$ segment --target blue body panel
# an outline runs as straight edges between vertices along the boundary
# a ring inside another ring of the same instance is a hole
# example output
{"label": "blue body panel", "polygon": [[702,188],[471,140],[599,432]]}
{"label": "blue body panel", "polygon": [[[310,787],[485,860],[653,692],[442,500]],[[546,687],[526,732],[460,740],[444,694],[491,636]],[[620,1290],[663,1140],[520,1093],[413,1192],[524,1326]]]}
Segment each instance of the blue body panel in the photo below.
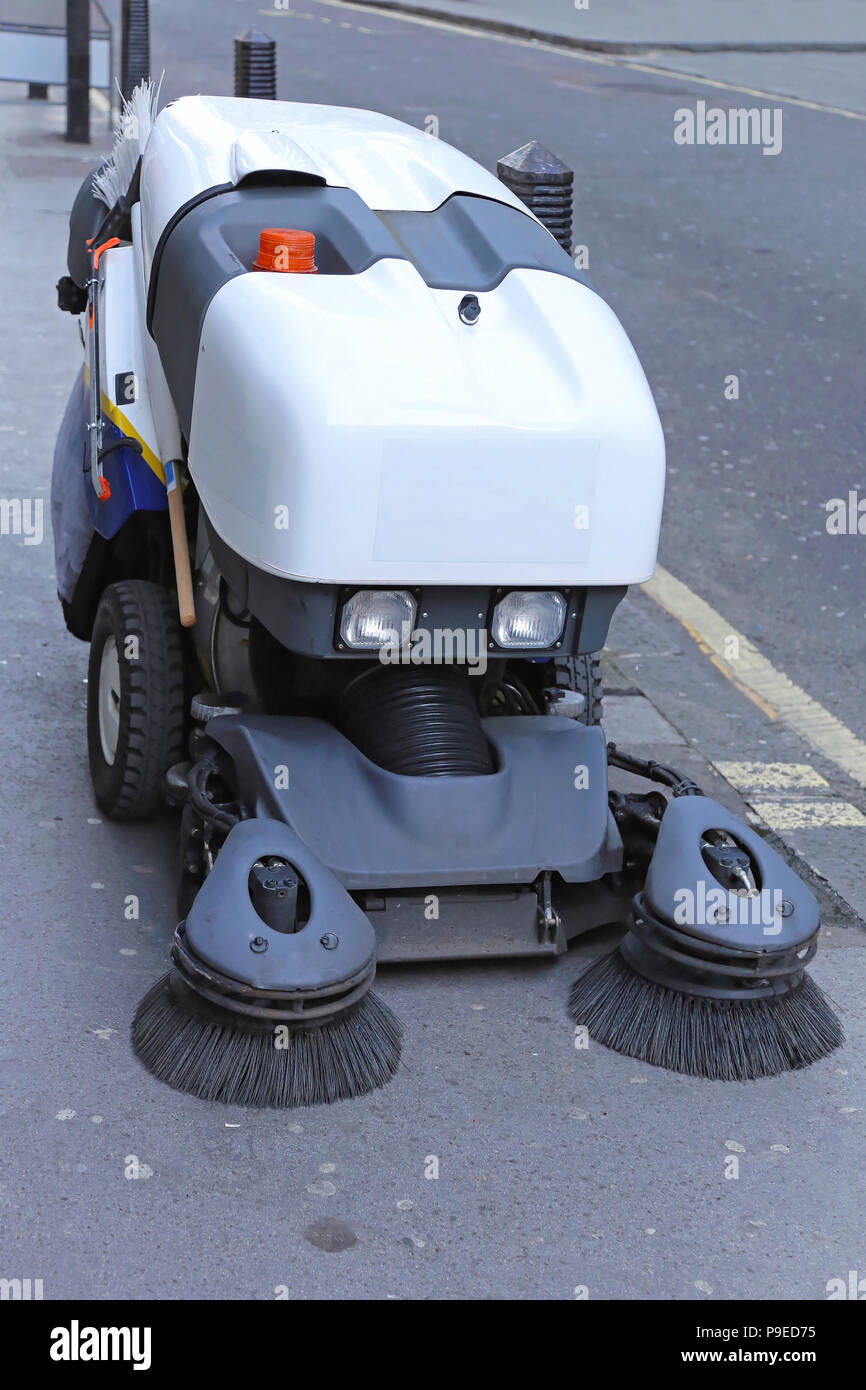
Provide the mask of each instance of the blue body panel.
{"label": "blue body panel", "polygon": [[[99,500],[93,487],[89,472],[85,477],[89,513],[95,530],[106,539],[113,537],[133,512],[139,510],[157,511],[167,509],[167,495],[164,485],[137,451],[129,448],[119,448],[106,455],[103,462],[103,473],[110,486],[111,497],[104,501]],[[103,414],[103,447],[123,437],[122,431]]]}
{"label": "blue body panel", "polygon": [[[55,446],[52,476],[51,503],[58,591],[63,600],[70,603],[95,531],[106,539],[112,538],[135,510],[161,511],[167,509],[167,497],[164,485],[137,451],[128,448],[118,449],[107,455],[104,461],[104,472],[111,489],[111,498],[99,502],[93,487],[89,471],[84,471],[88,460],[89,440],[87,425],[89,417],[89,394],[82,369],[72,389]],[[119,428],[103,414],[103,443],[107,444],[122,436]]]}

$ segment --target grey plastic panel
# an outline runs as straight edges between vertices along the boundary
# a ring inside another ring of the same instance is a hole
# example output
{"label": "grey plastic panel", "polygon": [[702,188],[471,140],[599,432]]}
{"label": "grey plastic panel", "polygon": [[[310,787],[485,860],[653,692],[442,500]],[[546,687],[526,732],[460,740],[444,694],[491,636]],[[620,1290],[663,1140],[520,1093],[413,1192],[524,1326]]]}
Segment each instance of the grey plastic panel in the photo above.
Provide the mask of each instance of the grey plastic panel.
{"label": "grey plastic panel", "polygon": [[790,915],[777,918],[781,931],[765,932],[763,924],[713,923],[679,925],[678,930],[709,942],[717,942],[725,946],[772,951],[788,950],[809,940],[819,927],[819,908],[814,896],[776,852],[755,832],[719,803],[705,796],[687,796],[671,799],[663,816],[656,846],[649,866],[644,891],[650,910],[665,920],[672,920],[678,893],[689,892],[697,904],[708,891],[722,888],[705,864],[700,848],[702,835],[713,828],[726,831],[749,851],[758,867],[757,885],[772,894],[777,891],[791,906]]}
{"label": "grey plastic panel", "polygon": [[[288,825],[267,818],[242,822],[231,830],[207,878],[198,893],[186,921],[186,942],[200,959],[222,973],[262,990],[321,990],[348,980],[370,967],[375,954],[375,935],[366,917],[332,875]],[[248,889],[248,874],[258,857],[282,856],[300,872],[310,892],[311,918],[297,933],[285,934],[269,930],[252,905]],[[335,949],[325,949],[320,940],[325,933],[336,934],[339,940]],[[258,937],[267,941],[267,951],[253,952],[249,944]]]}
{"label": "grey plastic panel", "polygon": [[[588,882],[622,866],[622,844],[607,805],[607,765],[604,733],[600,727],[589,727],[555,717],[504,717],[484,721],[485,732],[493,747],[498,771],[491,776],[415,778],[392,774],[371,763],[329,723],[307,717],[223,716],[209,722],[206,732],[231,755],[236,769],[239,795],[259,815],[285,820],[347,889],[531,883],[543,869],[558,871],[567,882]],[[577,791],[574,774],[585,767],[588,786]],[[287,777],[288,789],[276,789]]]}
{"label": "grey plastic panel", "polygon": [[474,195],[457,193],[451,196],[433,212],[401,211],[378,212],[378,216],[430,287],[482,292],[494,289],[512,268],[531,268],[567,276],[591,288],[591,283],[542,224],[510,205]]}

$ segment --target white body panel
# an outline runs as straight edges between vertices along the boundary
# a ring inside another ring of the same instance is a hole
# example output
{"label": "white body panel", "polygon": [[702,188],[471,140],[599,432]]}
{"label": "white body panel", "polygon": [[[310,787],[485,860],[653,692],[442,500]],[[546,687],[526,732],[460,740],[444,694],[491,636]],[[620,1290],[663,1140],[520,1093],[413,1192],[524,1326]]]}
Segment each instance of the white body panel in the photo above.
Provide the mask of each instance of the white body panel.
{"label": "white body panel", "polygon": [[482,195],[527,211],[523,204],[495,177],[463,153],[436,138],[386,115],[347,107],[190,95],[171,104],[158,115],[142,161],[143,241],[145,276],[149,279],[154,250],[164,228],[177,209],[208,188],[237,182],[246,174],[258,169],[282,169],[315,175],[331,186],[353,188],[372,210],[434,210],[455,191]]}
{"label": "white body panel", "polygon": [[182,458],[181,431],[156,343],[145,328],[146,310],[146,297],[141,232],[141,204],[137,202],[131,210],[137,311],[142,334],[147,388],[157,444],[156,450],[161,462]]}
{"label": "white body panel", "polygon": [[[103,281],[103,289],[100,302],[100,380],[103,410],[123,432],[138,438],[142,445],[143,458],[162,480],[161,464],[165,456],[161,449],[148,386],[147,351],[149,337],[146,333],[136,248],[131,245],[111,248],[103,253],[100,264]],[[134,400],[117,391],[117,376],[135,376]],[[86,313],[81,322],[88,321]]]}
{"label": "white body panel", "polygon": [[188,464],[208,516],[229,547],[257,566],[295,579],[354,584],[619,585],[647,580],[654,569],[664,485],[664,440],[642,367],[614,314],[591,290],[560,274],[513,268],[493,291],[480,294],[481,316],[471,328],[459,322],[460,290],[430,290],[410,263],[386,258],[359,275],[321,276],[250,274],[232,279],[216,293],[206,314],[200,341]]}

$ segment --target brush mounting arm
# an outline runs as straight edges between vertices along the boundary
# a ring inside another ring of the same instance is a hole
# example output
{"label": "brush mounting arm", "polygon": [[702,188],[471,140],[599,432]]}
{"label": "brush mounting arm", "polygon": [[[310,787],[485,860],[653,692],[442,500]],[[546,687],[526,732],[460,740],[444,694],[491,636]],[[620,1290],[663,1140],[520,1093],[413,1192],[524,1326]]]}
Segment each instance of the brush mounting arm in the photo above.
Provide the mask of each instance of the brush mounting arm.
{"label": "brush mounting arm", "polygon": [[[819,910],[814,896],[775,850],[716,801],[703,797],[669,801],[645,882],[644,901],[650,915],[714,947],[768,956],[806,948],[819,929]],[[738,854],[749,862],[755,886],[750,893],[743,892],[741,884],[726,888],[705,859],[712,849],[706,842],[716,832],[724,832]]]}
{"label": "brush mounting arm", "polygon": [[[313,1021],[343,1010],[364,995],[372,984],[376,960],[375,935],[368,919],[336,879],[287,824],[261,817],[238,823],[228,834],[212,869],[196,897],[185,923],[178,929],[173,950],[174,963],[198,995],[240,1013],[268,1020]],[[309,892],[309,918],[299,930],[287,931],[267,925],[252,899],[249,881],[254,865],[274,859],[290,865]]]}

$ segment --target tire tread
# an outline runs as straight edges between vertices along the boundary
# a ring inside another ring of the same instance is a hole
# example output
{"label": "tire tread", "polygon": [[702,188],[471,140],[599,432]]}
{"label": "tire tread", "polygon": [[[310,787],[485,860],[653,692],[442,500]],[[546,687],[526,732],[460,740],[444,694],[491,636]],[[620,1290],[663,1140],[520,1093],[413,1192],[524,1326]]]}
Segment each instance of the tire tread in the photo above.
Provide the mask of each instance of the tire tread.
{"label": "tire tread", "polygon": [[[91,768],[97,799],[104,813],[115,820],[142,820],[154,815],[164,800],[165,775],[170,765],[183,759],[186,712],[184,655],[175,597],[170,591],[146,580],[126,580],[110,586],[103,595],[94,625],[94,639],[99,637],[108,617],[108,632],[114,633],[121,658],[122,703],[121,726],[115,763],[109,768],[102,756],[97,722],[89,705],[97,696],[102,645],[92,647],[88,692],[88,736]],[[123,660],[124,639],[135,634],[140,641],[137,661]],[[93,761],[109,774],[98,776]]]}

